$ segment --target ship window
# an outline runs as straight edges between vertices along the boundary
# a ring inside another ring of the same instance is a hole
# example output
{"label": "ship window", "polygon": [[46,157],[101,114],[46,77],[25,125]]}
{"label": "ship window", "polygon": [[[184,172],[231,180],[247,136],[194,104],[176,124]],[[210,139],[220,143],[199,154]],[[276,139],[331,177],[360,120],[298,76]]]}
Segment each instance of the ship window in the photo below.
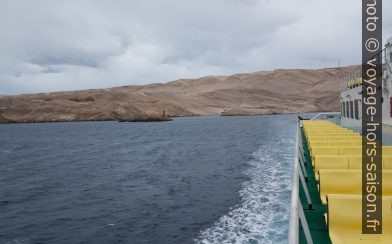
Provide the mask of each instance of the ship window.
{"label": "ship window", "polygon": [[360,105],[361,107],[361,99],[357,99],[358,107],[358,119],[361,119],[362,115],[361,117],[362,114],[361,109]]}
{"label": "ship window", "polygon": [[353,119],[354,117],[354,112],[353,114],[354,110],[353,101],[350,101],[350,118]]}
{"label": "ship window", "polygon": [[342,117],[344,112],[343,111],[342,101],[340,104],[340,109]]}
{"label": "ship window", "polygon": [[355,113],[354,113],[356,121],[357,120],[359,120],[359,103],[357,98],[356,100],[354,100],[355,109]]}
{"label": "ship window", "polygon": [[349,118],[350,116],[349,103],[347,100],[346,105],[346,117]]}
{"label": "ship window", "polygon": [[349,116],[349,106],[348,102],[345,102],[346,107],[345,105],[346,109],[346,116],[344,117],[348,118]]}
{"label": "ship window", "polygon": [[392,96],[390,99],[390,117],[392,117]]}

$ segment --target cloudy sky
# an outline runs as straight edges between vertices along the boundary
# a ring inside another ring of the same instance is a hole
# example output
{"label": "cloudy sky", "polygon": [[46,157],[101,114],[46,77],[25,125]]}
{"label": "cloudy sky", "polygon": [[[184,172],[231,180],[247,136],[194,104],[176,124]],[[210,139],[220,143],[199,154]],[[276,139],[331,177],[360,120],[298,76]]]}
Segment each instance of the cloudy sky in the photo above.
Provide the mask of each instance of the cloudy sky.
{"label": "cloudy sky", "polygon": [[[342,65],[358,64],[361,60],[361,0],[330,0],[326,1],[304,0],[109,0],[69,0],[65,1],[47,0],[0,0],[0,94],[12,94],[95,88],[168,81],[180,78],[193,78],[208,75],[229,74],[281,68],[305,68],[336,67],[339,59]],[[384,40],[392,34],[392,15],[385,10],[392,10],[392,1],[384,1]]]}

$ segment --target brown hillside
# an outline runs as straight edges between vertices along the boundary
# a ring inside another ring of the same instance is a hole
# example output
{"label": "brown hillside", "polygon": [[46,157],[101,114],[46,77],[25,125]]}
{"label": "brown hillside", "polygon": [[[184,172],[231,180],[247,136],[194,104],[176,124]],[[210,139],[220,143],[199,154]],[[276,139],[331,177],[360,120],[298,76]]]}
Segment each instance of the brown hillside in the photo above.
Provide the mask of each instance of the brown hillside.
{"label": "brown hillside", "polygon": [[30,94],[14,96],[0,96],[0,122],[37,122],[60,121],[107,120],[144,120],[159,118],[163,110],[172,116],[211,115],[242,115],[328,111],[339,111],[339,81],[343,76],[351,71],[352,67],[313,70],[297,69],[281,69],[272,71],[241,74],[226,76],[212,76],[195,79],[183,79],[163,84],[154,84],[139,86],[128,86],[115,88],[41,94]]}

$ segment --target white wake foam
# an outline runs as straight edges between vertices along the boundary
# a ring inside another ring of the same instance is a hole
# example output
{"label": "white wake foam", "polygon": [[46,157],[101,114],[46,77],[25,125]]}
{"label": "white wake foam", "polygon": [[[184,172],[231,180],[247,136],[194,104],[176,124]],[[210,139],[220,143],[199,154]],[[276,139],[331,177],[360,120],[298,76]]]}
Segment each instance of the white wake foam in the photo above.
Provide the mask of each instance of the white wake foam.
{"label": "white wake foam", "polygon": [[244,173],[251,179],[243,184],[243,186],[239,193],[241,199],[241,203],[228,213],[220,218],[212,227],[201,232],[195,242],[204,244],[213,243],[283,243],[287,242],[291,185],[294,153],[294,140],[282,140],[275,143],[261,146],[258,151],[253,153],[253,159],[249,163],[249,167]]}

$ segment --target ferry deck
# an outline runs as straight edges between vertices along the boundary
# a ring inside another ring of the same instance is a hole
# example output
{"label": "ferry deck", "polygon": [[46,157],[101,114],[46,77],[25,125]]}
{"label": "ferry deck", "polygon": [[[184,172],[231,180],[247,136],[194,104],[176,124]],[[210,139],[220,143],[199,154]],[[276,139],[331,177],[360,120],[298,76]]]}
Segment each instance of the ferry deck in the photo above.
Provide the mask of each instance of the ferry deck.
{"label": "ferry deck", "polygon": [[392,243],[392,146],[383,146],[382,171],[383,178],[382,187],[382,214],[383,234],[376,234],[368,235],[362,234],[362,141],[361,135],[357,132],[327,120],[299,120],[297,131],[296,159],[295,163],[290,222],[289,235],[289,243]]}

